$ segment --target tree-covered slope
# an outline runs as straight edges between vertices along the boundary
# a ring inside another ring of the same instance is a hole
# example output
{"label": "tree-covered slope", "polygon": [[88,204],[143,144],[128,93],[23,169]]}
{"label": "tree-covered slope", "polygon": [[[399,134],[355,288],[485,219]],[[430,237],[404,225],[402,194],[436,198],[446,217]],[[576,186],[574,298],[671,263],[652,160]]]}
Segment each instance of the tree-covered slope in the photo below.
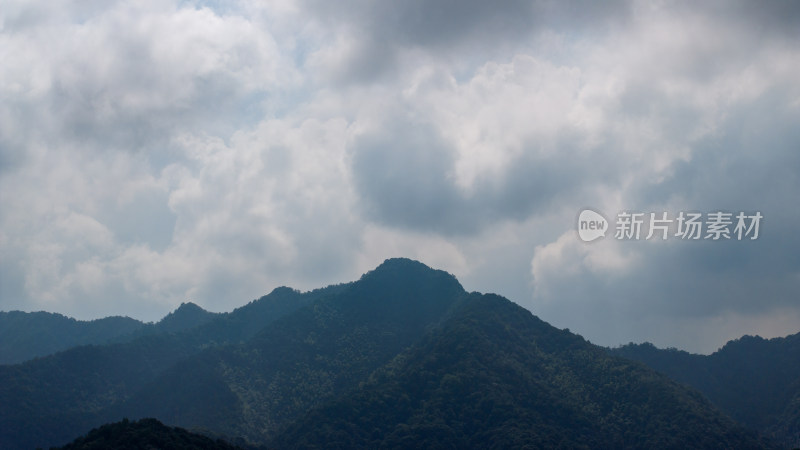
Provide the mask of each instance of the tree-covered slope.
{"label": "tree-covered slope", "polygon": [[175,333],[190,329],[207,323],[214,319],[218,314],[212,313],[205,310],[193,303],[189,302],[180,304],[180,307],[160,320],[155,326],[158,331],[169,333]]}
{"label": "tree-covered slope", "polygon": [[728,342],[723,348],[710,355],[697,355],[672,349],[662,350],[650,344],[630,344],[610,351],[610,353],[640,361],[680,382],[698,389],[710,400],[733,418],[754,429],[760,430],[788,447],[800,447],[800,333],[783,338],[765,339],[759,337],[745,336],[740,339]]}
{"label": "tree-covered slope", "polygon": [[[557,330],[511,302],[495,295],[467,294],[453,276],[408,259],[391,259],[354,282],[303,293],[284,287],[229,313],[210,315],[194,305],[185,305],[162,321],[161,331],[126,338],[112,345],[83,346],[17,365],[0,366],[0,448],[13,450],[61,445],[97,426],[122,419],[154,417],[165,423],[240,443],[286,448],[769,448],[771,444],[744,430],[695,391],[640,363],[612,355],[568,331]],[[782,363],[789,368],[775,370],[768,379],[776,386],[764,390],[764,404],[772,404],[780,392],[795,393],[787,398],[773,428],[796,429],[797,384],[780,388],[793,372],[792,345],[780,350],[783,356],[757,356],[760,344],[733,352],[719,360],[728,364],[745,364],[738,359],[749,354],[753,365],[747,372],[756,377],[756,368]],[[703,358],[677,352],[670,365],[690,374],[702,365]],[[696,378],[715,384],[719,379],[702,375]]]}
{"label": "tree-covered slope", "polygon": [[81,347],[20,365],[0,367],[0,448],[28,448],[61,444],[78,433],[122,417],[156,417],[170,424],[205,429],[221,434],[246,437],[255,441],[266,437],[276,424],[282,424],[325,399],[353,386],[413,342],[442,317],[453,302],[465,294],[459,283],[450,275],[409,260],[390,260],[358,281],[305,293],[286,288],[275,289],[270,295],[183,332],[151,334],[114,345]]}
{"label": "tree-covered slope", "polygon": [[715,409],[702,396],[637,363],[614,357],[578,336],[551,327],[522,308],[498,296],[473,294],[441,328],[386,366],[354,392],[323,405],[286,428],[269,443],[275,448],[642,448],[763,448],[768,446]]}
{"label": "tree-covered slope", "polygon": [[0,449],[24,449],[62,444],[79,433],[104,423],[119,420],[122,416],[113,415],[116,407],[144,389],[146,385],[167,369],[208,348],[248,339],[261,328],[311,302],[325,289],[303,294],[287,288],[279,288],[271,293],[228,314],[221,315],[202,325],[177,333],[149,333],[134,339],[110,345],[95,345],[78,347],[21,364],[0,367]]}
{"label": "tree-covered slope", "polygon": [[204,352],[166,371],[115,413],[133,417],[153,416],[170,423],[190,428],[204,428],[227,436],[242,437],[253,443],[263,443],[278,428],[327,400],[348,391],[415,342],[443,319],[452,306],[466,295],[457,280],[445,272],[433,270],[416,261],[396,259],[388,261],[345,288],[277,321],[263,330],[246,344],[219,348]]}
{"label": "tree-covered slope", "polygon": [[116,423],[108,424],[92,430],[86,435],[56,450],[151,450],[155,449],[186,450],[234,450],[238,448],[222,440],[216,440],[176,427],[168,427],[155,419],[149,418],[136,421],[124,420]]}

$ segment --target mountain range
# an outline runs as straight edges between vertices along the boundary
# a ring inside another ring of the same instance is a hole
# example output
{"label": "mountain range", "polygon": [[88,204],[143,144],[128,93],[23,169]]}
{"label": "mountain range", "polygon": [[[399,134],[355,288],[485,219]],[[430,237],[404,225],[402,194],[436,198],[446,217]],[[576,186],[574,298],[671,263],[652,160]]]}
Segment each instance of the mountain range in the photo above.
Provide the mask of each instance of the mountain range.
{"label": "mountain range", "polygon": [[81,321],[58,314],[41,311],[29,313],[18,311],[0,312],[0,364],[14,364],[83,345],[98,345],[130,341],[141,336],[164,333],[175,333],[196,327],[210,321],[220,315],[209,312],[190,302],[185,303],[156,323],[146,323],[127,317],[114,316],[90,321]]}
{"label": "mountain range", "polygon": [[[799,429],[796,337],[749,350],[732,343],[710,357],[633,345],[611,350],[597,346],[566,330],[558,330],[512,302],[497,295],[466,292],[454,276],[409,259],[390,259],[356,281],[302,293],[284,286],[231,312],[214,314],[188,302],[154,325],[124,319],[131,329],[87,333],[94,322],[71,323],[68,345],[35,347],[36,319],[53,320],[47,313],[4,313],[0,334],[30,345],[28,351],[15,353],[17,364],[0,365],[0,448],[19,449],[74,444],[73,448],[96,448],[93,443],[127,433],[194,439],[189,431],[213,438],[207,445],[223,445],[219,438],[242,448],[781,448],[789,446]],[[762,410],[772,414],[770,421],[759,419]],[[24,318],[28,327],[16,324],[12,318]],[[748,415],[754,403],[763,408]],[[754,357],[767,351],[775,357]]]}

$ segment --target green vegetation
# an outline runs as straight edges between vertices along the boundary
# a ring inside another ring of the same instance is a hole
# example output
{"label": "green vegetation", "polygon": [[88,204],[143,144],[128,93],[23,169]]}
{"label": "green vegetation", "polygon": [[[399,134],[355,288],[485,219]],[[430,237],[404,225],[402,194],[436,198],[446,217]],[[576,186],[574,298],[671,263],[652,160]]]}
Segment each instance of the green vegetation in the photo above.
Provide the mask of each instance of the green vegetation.
{"label": "green vegetation", "polygon": [[272,448],[742,448],[766,448],[770,445],[733,423],[697,394],[638,364],[609,356],[601,349],[568,332],[555,329],[509,301],[496,296],[473,294],[441,328],[377,372],[356,391],[323,406],[290,425],[270,442]]}
{"label": "green vegetation", "polygon": [[154,326],[161,332],[175,333],[190,329],[206,323],[212,320],[217,314],[206,311],[193,303],[182,303],[179,308],[166,316]]}
{"label": "green vegetation", "polygon": [[117,412],[121,404],[140,392],[162,372],[207,349],[247,340],[260,329],[283,316],[293,312],[317,298],[324,290],[303,294],[287,288],[279,288],[272,293],[202,325],[179,333],[151,333],[116,344],[82,346],[17,365],[0,366],[0,448],[6,449],[44,447],[60,444],[93,427],[126,416]]}
{"label": "green vegetation", "polygon": [[767,340],[759,337],[746,336],[728,343],[718,351],[708,356],[691,354],[673,349],[661,350],[650,344],[631,344],[609,351],[613,354],[640,361],[682,383],[696,388],[717,406],[736,420],[773,438],[787,447],[800,447],[800,333],[787,337]]}
{"label": "green vegetation", "polygon": [[219,439],[215,440],[205,436],[191,433],[183,429],[175,427],[168,427],[155,419],[150,418],[132,422],[127,419],[117,423],[105,425],[91,431],[85,436],[77,439],[71,443],[60,448],[60,450],[105,450],[109,449],[122,450],[147,450],[151,449],[190,450],[234,450],[238,448]]}
{"label": "green vegetation", "polygon": [[[408,259],[392,259],[355,282],[303,293],[284,287],[227,314],[212,314],[188,303],[160,322],[140,329],[115,344],[83,346],[17,365],[0,366],[0,448],[13,450],[62,445],[90,429],[127,417],[135,419],[149,417],[246,447],[307,448],[773,448],[771,443],[732,421],[697,392],[640,363],[616,356],[565,330],[556,329],[501,296],[466,293],[453,276]],[[187,445],[188,431],[165,427],[153,419],[102,426],[66,448],[144,448],[174,445],[148,443],[149,437],[162,435],[176,446]],[[782,408],[772,426],[787,436],[799,429],[797,378],[789,367],[789,372],[769,375],[764,382],[776,384],[796,380],[786,388],[762,386],[765,406]],[[670,364],[687,371],[704,358],[673,351]],[[657,361],[662,360],[660,351],[644,346],[615,351],[651,355]],[[725,360],[729,371],[742,363],[739,355]],[[748,352],[757,366],[769,361]],[[758,370],[752,369],[750,382],[757,385]],[[780,403],[779,392],[795,393]],[[779,350],[792,358],[789,347]]]}
{"label": "green vegetation", "polygon": [[261,443],[279,427],[297,418],[308,410],[355,387],[379,367],[385,364],[419,339],[432,327],[439,323],[454,304],[466,294],[455,278],[445,272],[434,271],[419,263],[408,260],[391,260],[351,285],[321,297],[314,303],[266,327],[246,344],[212,349],[187,360],[166,372],[114,412],[132,417],[153,416],[177,425],[210,429],[228,436],[243,437],[252,443]]}

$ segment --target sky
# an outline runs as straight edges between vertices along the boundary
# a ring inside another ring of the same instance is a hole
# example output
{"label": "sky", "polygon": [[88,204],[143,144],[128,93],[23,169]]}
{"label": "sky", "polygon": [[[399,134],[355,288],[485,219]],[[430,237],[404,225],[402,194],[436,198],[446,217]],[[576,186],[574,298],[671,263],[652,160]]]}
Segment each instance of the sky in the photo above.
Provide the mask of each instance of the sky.
{"label": "sky", "polygon": [[[495,1],[412,0],[397,2],[361,0],[189,1],[0,0],[0,310],[51,311],[86,320],[116,314],[153,322],[187,300],[213,311],[229,311],[284,285],[304,290],[355,280],[390,257],[409,257],[454,274],[468,290],[502,294],[549,322],[606,346],[645,341],[707,354],[740,335],[783,336],[800,330],[800,3],[785,1]],[[732,215],[731,239],[685,239],[676,235],[679,213],[699,213],[704,223],[715,211]],[[665,214],[672,220],[667,238],[646,238],[648,220],[640,239],[614,236],[622,213]],[[604,237],[585,243],[578,234],[578,214],[587,207],[601,214],[609,227]],[[761,216],[758,231],[738,240],[732,230],[739,213]]]}

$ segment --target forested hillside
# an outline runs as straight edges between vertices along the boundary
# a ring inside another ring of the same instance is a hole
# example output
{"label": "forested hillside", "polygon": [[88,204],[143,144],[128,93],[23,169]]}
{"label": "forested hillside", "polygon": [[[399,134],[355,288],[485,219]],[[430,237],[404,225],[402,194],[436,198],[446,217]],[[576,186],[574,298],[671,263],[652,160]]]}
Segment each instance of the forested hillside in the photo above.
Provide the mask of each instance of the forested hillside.
{"label": "forested hillside", "polygon": [[800,333],[783,338],[765,339],[759,337],[747,336],[729,342],[718,351],[708,356],[692,354],[674,349],[661,350],[650,344],[630,344],[610,351],[611,353],[640,361],[680,382],[697,389],[721,409],[735,419],[748,426],[769,435],[788,448],[800,447]]}
{"label": "forested hillside", "polygon": [[[0,449],[25,449],[63,445],[81,435],[72,448],[98,448],[103,445],[149,445],[144,437],[162,436],[184,446],[196,439],[174,425],[246,447],[305,448],[774,448],[775,443],[754,431],[796,430],[798,397],[791,382],[795,368],[793,340],[766,353],[759,340],[745,339],[721,350],[717,365],[694,374],[706,358],[675,352],[665,355],[648,346],[609,350],[594,345],[567,330],[558,330],[502,296],[467,293],[453,276],[408,259],[390,259],[356,281],[303,293],[284,287],[229,313],[213,314],[187,303],[158,323],[148,325],[112,344],[81,346],[21,364],[0,366]],[[737,423],[718,409],[741,393],[744,398],[764,394],[749,406],[775,412],[769,429],[741,414]],[[658,371],[690,374],[676,382]],[[720,384],[707,398],[698,391]],[[203,440],[201,445],[228,445],[221,441]],[[757,368],[772,367],[765,378]],[[782,401],[782,393],[795,393]],[[629,358],[638,358],[656,369]]]}

